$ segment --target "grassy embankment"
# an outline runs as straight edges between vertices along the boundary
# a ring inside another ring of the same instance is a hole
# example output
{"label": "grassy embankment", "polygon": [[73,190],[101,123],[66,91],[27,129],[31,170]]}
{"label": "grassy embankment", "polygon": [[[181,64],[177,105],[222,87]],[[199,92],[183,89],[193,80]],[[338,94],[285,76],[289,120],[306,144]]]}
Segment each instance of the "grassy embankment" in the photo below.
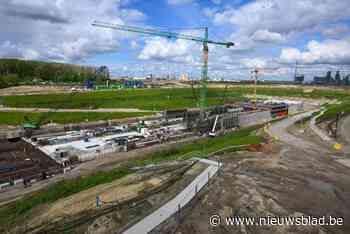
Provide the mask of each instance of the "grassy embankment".
{"label": "grassy embankment", "polygon": [[229,146],[251,144],[257,144],[261,142],[262,138],[253,134],[258,127],[256,126],[211,139],[204,139],[191,143],[185,145],[181,147],[176,147],[166,150],[153,153],[143,159],[135,160],[108,172],[98,172],[94,174],[71,180],[65,180],[52,185],[45,189],[36,192],[21,199],[0,207],[0,232],[6,230],[7,227],[12,226],[29,216],[33,210],[41,205],[53,203],[58,200],[101,184],[108,183],[114,180],[119,179],[131,173],[130,168],[136,166],[159,163],[164,161],[168,161],[178,159],[186,159],[192,157],[191,152],[200,151],[204,147],[207,154],[214,152],[218,150]]}
{"label": "grassy embankment", "polygon": [[345,98],[341,99],[341,103],[339,104],[335,104],[327,105],[326,108],[327,109],[323,115],[317,118],[317,122],[321,122],[330,120],[335,119],[338,113],[344,113],[345,115],[350,114],[350,97]]}
{"label": "grassy embankment", "polygon": [[44,113],[39,113],[17,112],[0,112],[0,125],[22,125],[25,121],[25,115],[32,121],[36,122],[35,121],[39,120],[42,116],[47,114],[49,116],[44,120],[43,124],[50,123],[52,122],[61,124],[76,123],[88,121],[94,121],[107,120],[128,118],[137,117],[147,116],[152,114],[152,112],[110,112],[106,113],[88,112],[62,112],[48,113],[50,114]]}

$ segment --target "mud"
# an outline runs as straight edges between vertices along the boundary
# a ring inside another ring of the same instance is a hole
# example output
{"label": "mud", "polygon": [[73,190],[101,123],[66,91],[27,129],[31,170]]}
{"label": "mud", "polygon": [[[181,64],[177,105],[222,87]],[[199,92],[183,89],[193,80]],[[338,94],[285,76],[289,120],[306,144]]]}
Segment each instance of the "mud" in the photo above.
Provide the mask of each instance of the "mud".
{"label": "mud", "polygon": [[[154,233],[258,233],[344,233],[350,233],[350,201],[346,198],[350,197],[350,168],[343,166],[333,159],[318,151],[306,151],[282,145],[276,145],[273,153],[251,153],[247,152],[236,155],[226,155],[220,158],[224,165],[223,172],[195,204],[186,208],[180,222],[174,219],[170,220]],[[232,216],[250,216],[255,217],[278,216],[293,216],[308,215],[316,217],[325,216],[340,217],[344,218],[344,226],[266,226],[262,227],[250,226],[227,226],[211,227],[209,223],[209,217],[214,214],[218,214],[223,217]]]}

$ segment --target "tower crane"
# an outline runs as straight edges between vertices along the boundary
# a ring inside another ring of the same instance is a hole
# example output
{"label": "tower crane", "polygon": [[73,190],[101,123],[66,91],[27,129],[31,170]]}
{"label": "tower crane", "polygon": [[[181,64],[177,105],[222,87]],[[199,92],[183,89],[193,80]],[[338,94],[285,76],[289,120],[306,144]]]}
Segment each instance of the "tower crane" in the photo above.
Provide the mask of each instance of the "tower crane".
{"label": "tower crane", "polygon": [[279,69],[277,68],[258,68],[256,67],[255,69],[251,71],[252,78],[254,79],[254,107],[256,110],[257,106],[257,90],[258,78],[259,74],[260,74],[264,72],[275,71]]}
{"label": "tower crane", "polygon": [[205,110],[207,106],[207,92],[208,70],[208,57],[209,53],[208,44],[213,44],[223,46],[227,48],[234,46],[234,42],[224,42],[209,40],[208,31],[208,27],[201,28],[204,32],[204,37],[200,37],[179,33],[148,28],[143,28],[139,27],[116,24],[98,21],[93,21],[92,26],[111,29],[117,30],[137,33],[168,38],[169,39],[180,39],[198,42],[203,44],[203,61],[201,77],[200,85],[201,83],[200,96],[200,100],[199,104],[200,108],[200,117],[203,121],[205,117]]}

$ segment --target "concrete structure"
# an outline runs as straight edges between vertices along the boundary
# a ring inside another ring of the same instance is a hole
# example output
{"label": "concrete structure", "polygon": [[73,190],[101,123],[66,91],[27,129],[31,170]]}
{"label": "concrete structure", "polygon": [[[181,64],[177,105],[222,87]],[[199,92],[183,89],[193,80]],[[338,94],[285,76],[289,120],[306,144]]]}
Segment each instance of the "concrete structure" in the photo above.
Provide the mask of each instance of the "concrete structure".
{"label": "concrete structure", "polygon": [[10,142],[6,140],[0,140],[1,149],[0,154],[0,189],[4,189],[10,186],[23,184],[25,186],[32,181],[45,179],[55,174],[58,174],[62,172],[61,166],[55,161],[39,150],[35,147],[28,143],[22,140]]}
{"label": "concrete structure", "polygon": [[265,110],[267,111],[262,111],[246,112],[240,113],[238,119],[239,126],[242,128],[265,123],[271,121],[272,119],[271,114],[269,110]]}
{"label": "concrete structure", "polygon": [[55,160],[60,163],[64,163],[66,159],[74,156],[78,157],[79,161],[85,161],[94,159],[99,156],[110,153],[121,151],[127,151],[126,144],[123,144],[121,140],[136,137],[142,135],[137,132],[126,132],[107,136],[99,137],[93,137],[91,138],[87,137],[81,140],[76,140],[65,143],[55,144],[51,145],[39,146],[39,149],[48,155]]}
{"label": "concrete structure", "polygon": [[264,100],[264,104],[279,104],[283,103],[288,105],[288,112],[289,114],[293,114],[301,112],[304,110],[304,105],[302,101],[298,101],[283,99],[269,99],[265,101]]}

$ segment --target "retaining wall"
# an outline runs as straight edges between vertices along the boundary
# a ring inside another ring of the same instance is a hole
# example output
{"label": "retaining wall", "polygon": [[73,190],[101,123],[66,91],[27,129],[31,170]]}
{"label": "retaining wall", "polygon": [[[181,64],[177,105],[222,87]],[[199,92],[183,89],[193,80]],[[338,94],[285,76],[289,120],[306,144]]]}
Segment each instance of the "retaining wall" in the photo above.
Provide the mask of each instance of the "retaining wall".
{"label": "retaining wall", "polygon": [[242,128],[265,123],[271,121],[272,119],[270,111],[261,111],[257,112],[252,112],[240,113],[238,119],[239,126]]}

